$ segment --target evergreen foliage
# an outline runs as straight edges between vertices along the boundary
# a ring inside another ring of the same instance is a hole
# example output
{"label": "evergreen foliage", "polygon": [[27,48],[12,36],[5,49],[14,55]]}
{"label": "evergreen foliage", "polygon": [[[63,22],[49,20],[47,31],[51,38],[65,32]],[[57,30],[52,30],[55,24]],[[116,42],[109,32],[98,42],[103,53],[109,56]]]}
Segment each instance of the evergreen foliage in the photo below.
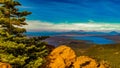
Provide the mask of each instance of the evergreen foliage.
{"label": "evergreen foliage", "polygon": [[8,41],[2,41],[1,39],[0,44],[0,61],[3,62],[9,63],[14,66],[12,67],[15,68],[32,68],[33,65],[35,68],[41,67],[40,66],[46,61],[44,60],[45,58],[46,55],[47,57],[48,51],[46,48],[45,43],[44,46],[42,41],[41,43],[39,42],[40,43],[36,46],[37,45],[29,45],[21,43],[18,43],[20,44],[14,42]]}
{"label": "evergreen foliage", "polygon": [[46,61],[45,58],[48,54],[49,52],[46,46],[47,44],[48,43],[41,41],[49,37],[46,36],[45,38],[45,36],[41,37],[26,37],[24,34],[25,31],[26,33],[26,29],[25,29],[21,26],[27,25],[26,21],[25,23],[26,18],[25,17],[30,14],[31,14],[31,12],[25,11],[19,11],[19,8],[18,10],[17,6],[21,6],[21,5],[18,1],[12,0],[7,0],[3,2],[1,2],[2,4],[0,8],[0,62],[10,63],[11,64],[13,68],[40,68],[41,65]]}
{"label": "evergreen foliage", "polygon": [[22,5],[18,2],[13,0],[8,1],[4,2],[0,8],[0,23],[1,27],[6,33],[5,32],[4,36],[10,36],[8,35],[17,36],[23,36],[23,33],[26,32],[26,29],[22,28],[23,25],[27,25],[27,23],[25,22],[26,18],[24,17],[28,15],[32,13],[31,12],[25,11],[19,11],[19,8],[18,10],[17,6],[21,6]]}

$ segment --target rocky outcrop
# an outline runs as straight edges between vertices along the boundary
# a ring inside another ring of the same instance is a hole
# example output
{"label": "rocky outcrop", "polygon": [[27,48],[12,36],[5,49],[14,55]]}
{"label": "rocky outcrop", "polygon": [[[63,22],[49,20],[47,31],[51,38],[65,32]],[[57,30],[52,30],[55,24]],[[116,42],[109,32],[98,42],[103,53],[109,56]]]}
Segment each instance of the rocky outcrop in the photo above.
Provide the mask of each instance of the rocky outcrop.
{"label": "rocky outcrop", "polygon": [[98,63],[96,60],[91,58],[87,56],[82,56],[76,57],[75,53],[70,47],[62,45],[63,46],[60,46],[56,48],[51,52],[47,58],[47,63],[46,63],[44,68],[109,68],[111,67],[107,64],[105,63],[107,62],[102,62]]}
{"label": "rocky outcrop", "polygon": [[0,62],[0,68],[12,68],[10,64],[6,63],[4,63]]}
{"label": "rocky outcrop", "polygon": [[111,68],[109,64],[107,63],[109,62],[104,61],[100,61],[100,63],[96,62],[96,60],[91,58],[87,56],[79,56],[81,57],[77,57],[76,60],[73,65],[73,68]]}
{"label": "rocky outcrop", "polygon": [[100,61],[99,66],[99,68],[111,68],[109,63],[108,62],[103,60],[104,61]]}
{"label": "rocky outcrop", "polygon": [[79,56],[81,57],[77,57],[77,58],[73,65],[74,68],[97,68],[98,64],[95,60],[87,56]]}
{"label": "rocky outcrop", "polygon": [[46,68],[66,68],[70,66],[75,60],[76,56],[74,51],[69,47],[65,46],[61,45],[63,46],[60,46],[54,49],[50,54],[47,59],[48,60],[46,66]]}

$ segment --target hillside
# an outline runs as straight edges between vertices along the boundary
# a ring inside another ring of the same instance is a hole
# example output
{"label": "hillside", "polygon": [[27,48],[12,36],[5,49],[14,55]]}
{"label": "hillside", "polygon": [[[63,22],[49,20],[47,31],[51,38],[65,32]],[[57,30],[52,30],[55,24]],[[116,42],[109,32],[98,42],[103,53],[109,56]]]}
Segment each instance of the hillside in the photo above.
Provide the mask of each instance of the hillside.
{"label": "hillside", "polygon": [[110,44],[112,45],[108,44],[110,45],[95,45],[89,48],[85,49],[79,48],[81,47],[73,48],[75,51],[77,55],[78,56],[79,56],[83,55],[92,57],[98,60],[99,61],[100,60],[104,60],[109,63],[110,63],[111,67],[112,68],[120,68],[120,64],[119,66],[120,62],[120,59],[119,61],[120,57],[120,44]]}

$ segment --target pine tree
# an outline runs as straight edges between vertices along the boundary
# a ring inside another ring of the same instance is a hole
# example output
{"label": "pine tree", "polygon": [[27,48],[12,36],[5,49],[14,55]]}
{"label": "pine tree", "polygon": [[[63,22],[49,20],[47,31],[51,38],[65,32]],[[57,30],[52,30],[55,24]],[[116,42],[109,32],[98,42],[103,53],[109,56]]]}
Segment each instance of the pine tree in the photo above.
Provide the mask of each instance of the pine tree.
{"label": "pine tree", "polygon": [[15,37],[18,36],[16,37],[20,36],[18,37],[23,36],[23,33],[26,32],[26,28],[25,30],[22,26],[27,25],[26,21],[25,23],[26,18],[25,17],[30,14],[31,14],[31,12],[25,11],[19,11],[19,8],[18,10],[17,6],[21,6],[21,5],[18,1],[12,0],[3,0],[5,1],[0,3],[2,3],[2,6],[0,8],[0,22],[1,28],[3,31],[4,33],[5,31],[4,36],[10,36],[11,35]]}
{"label": "pine tree", "polygon": [[[25,22],[26,18],[25,17],[30,14],[32,13],[27,11],[22,11],[21,13],[17,7],[17,6],[21,6],[22,5],[18,2],[14,0],[0,0],[1,5],[0,10],[0,62],[3,62],[11,64],[13,68],[40,68],[42,64],[46,61],[45,58],[48,54],[49,52],[46,46],[47,45],[46,42],[41,41],[45,39],[49,37],[35,37],[29,38],[23,35],[24,31],[25,33],[26,31],[27,30],[21,27],[28,24]],[[12,39],[9,39],[9,37],[11,38],[12,36]]]}

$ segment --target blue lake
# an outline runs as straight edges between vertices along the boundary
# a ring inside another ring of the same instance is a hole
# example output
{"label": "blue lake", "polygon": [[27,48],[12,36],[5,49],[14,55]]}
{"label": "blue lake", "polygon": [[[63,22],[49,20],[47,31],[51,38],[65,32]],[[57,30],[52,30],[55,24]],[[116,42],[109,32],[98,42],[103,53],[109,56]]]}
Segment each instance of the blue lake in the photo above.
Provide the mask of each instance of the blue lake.
{"label": "blue lake", "polygon": [[[69,36],[64,38],[70,38],[74,40],[83,40],[91,42],[97,44],[114,44],[115,42],[113,40],[107,39],[103,37],[93,36]],[[26,35],[29,36],[54,36],[63,34],[65,33],[55,32],[27,32]],[[55,41],[54,43],[56,43]]]}
{"label": "blue lake", "polygon": [[82,40],[89,41],[96,44],[113,44],[115,42],[112,40],[106,39],[102,37],[89,36],[81,36],[83,37],[79,36],[73,36],[70,38],[77,40]]}

